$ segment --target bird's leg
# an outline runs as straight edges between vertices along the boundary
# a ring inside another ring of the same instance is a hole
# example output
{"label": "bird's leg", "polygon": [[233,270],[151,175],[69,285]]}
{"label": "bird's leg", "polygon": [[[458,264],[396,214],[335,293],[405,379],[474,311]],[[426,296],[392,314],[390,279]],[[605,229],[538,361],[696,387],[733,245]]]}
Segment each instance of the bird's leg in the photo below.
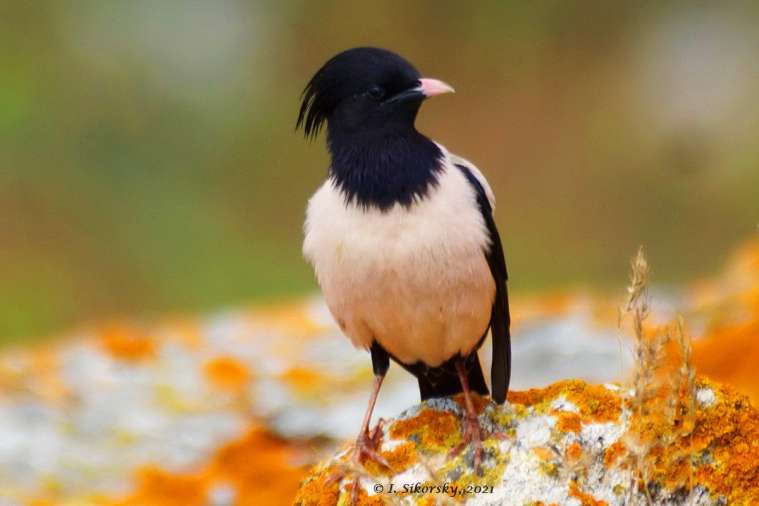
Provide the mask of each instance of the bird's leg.
{"label": "bird's leg", "polygon": [[462,451],[467,445],[472,445],[474,450],[473,463],[475,474],[478,474],[482,455],[482,442],[481,429],[476,411],[471,396],[464,360],[461,359],[456,361],[456,368],[462,387],[465,403],[466,412],[464,422],[463,441],[451,451],[451,455],[456,455]]}
{"label": "bird's leg", "polygon": [[[352,461],[356,468],[362,467],[362,459],[365,458],[372,460],[385,467],[390,469],[391,467],[387,460],[378,453],[378,446],[381,436],[379,424],[370,435],[369,429],[369,425],[379,391],[384,378],[384,374],[376,374],[373,389],[370,397],[368,406],[363,419],[360,431],[353,450]],[[351,493],[351,504],[354,505],[358,503],[358,492],[360,485],[360,477],[357,473],[352,482]],[[340,479],[344,476],[341,472],[341,475],[334,477]]]}
{"label": "bird's leg", "polygon": [[390,468],[389,463],[377,451],[377,449],[381,435],[379,425],[370,435],[369,428],[372,414],[376,403],[377,397],[385,376],[389,367],[389,355],[385,349],[375,340],[370,348],[373,369],[375,376],[373,388],[356,443],[354,455],[354,459],[355,463],[360,465],[362,457],[366,457],[382,465],[387,468]]}
{"label": "bird's leg", "polygon": [[[378,451],[379,444],[382,436],[382,430],[379,424],[370,434],[369,427],[372,414],[377,400],[378,394],[389,366],[389,354],[375,341],[370,348],[375,377],[372,391],[357,439],[353,449],[352,462],[355,468],[362,468],[362,459],[366,458],[374,461],[388,469],[392,469],[389,463]],[[351,504],[358,504],[358,492],[360,484],[360,477],[357,473],[352,483]],[[347,474],[343,471],[332,476],[328,481],[340,480]]]}
{"label": "bird's leg", "polygon": [[391,467],[386,459],[377,452],[378,439],[382,436],[376,431],[380,430],[378,426],[370,435],[369,426],[370,422],[380,388],[384,379],[384,375],[375,375],[374,385],[364,417],[359,434],[357,438],[353,457],[355,463],[360,465],[363,457],[368,458],[388,468]]}
{"label": "bird's leg", "polygon": [[[384,379],[384,374],[382,375],[375,375],[374,385],[358,436],[356,440],[351,459],[353,466],[356,470],[362,467],[362,460],[367,459],[372,460],[385,467],[391,469],[389,462],[378,452],[379,441],[382,437],[379,425],[370,433],[369,428],[370,421],[376,402],[378,394]],[[352,481],[351,504],[357,504],[358,499],[359,477],[357,474]],[[347,474],[354,471],[341,470],[337,472],[330,477],[328,481],[333,482],[342,480]]]}

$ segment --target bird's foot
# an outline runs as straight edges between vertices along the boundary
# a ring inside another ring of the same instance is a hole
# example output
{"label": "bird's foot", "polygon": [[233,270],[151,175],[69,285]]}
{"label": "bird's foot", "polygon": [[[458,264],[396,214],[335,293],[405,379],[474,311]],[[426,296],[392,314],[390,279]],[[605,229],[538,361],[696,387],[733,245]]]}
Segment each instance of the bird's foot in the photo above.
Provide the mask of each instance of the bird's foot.
{"label": "bird's foot", "polygon": [[383,434],[380,421],[372,432],[366,431],[362,432],[358,437],[352,450],[351,465],[344,468],[331,475],[328,479],[328,483],[333,483],[342,480],[352,474],[354,475],[351,487],[351,505],[357,505],[359,496],[360,480],[365,461],[370,460],[392,471],[390,463],[378,451]]}
{"label": "bird's foot", "polygon": [[354,447],[353,460],[355,464],[361,466],[364,458],[375,462],[388,469],[392,468],[389,463],[378,451],[383,433],[379,422],[374,430],[370,433],[366,431],[360,434],[357,439]]}
{"label": "bird's foot", "polygon": [[466,413],[463,423],[463,441],[451,450],[449,456],[454,457],[461,453],[467,446],[473,447],[473,468],[476,475],[479,475],[483,449],[482,438],[482,431],[478,417],[474,414]]}
{"label": "bird's foot", "polygon": [[[352,460],[357,467],[363,467],[362,461],[365,459],[373,461],[387,469],[392,469],[389,463],[378,451],[382,436],[382,432],[379,422],[370,435],[368,431],[361,433],[357,439]],[[353,481],[351,496],[351,505],[357,504],[358,498],[358,492],[360,485],[360,476],[356,475]]]}

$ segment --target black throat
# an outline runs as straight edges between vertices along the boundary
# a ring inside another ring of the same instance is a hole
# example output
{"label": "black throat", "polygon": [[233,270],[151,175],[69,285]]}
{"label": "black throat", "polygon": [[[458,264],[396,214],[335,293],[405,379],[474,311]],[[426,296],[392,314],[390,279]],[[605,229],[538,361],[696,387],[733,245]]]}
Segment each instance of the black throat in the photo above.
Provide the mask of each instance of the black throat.
{"label": "black throat", "polygon": [[408,208],[416,201],[425,197],[437,184],[437,175],[442,170],[441,161],[443,154],[435,143],[412,128],[405,129],[386,129],[357,132],[342,132],[330,130],[328,134],[328,145],[332,160],[330,175],[344,195],[347,203],[354,203],[364,208],[377,208],[385,212],[398,203]]}

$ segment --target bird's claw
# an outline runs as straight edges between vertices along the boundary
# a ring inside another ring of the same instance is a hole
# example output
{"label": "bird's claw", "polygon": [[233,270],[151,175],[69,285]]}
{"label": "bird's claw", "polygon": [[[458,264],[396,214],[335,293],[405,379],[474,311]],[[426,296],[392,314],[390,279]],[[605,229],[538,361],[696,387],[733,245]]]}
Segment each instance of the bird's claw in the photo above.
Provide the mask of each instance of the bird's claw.
{"label": "bird's claw", "polygon": [[358,436],[354,449],[353,459],[354,463],[360,466],[365,458],[373,461],[388,469],[391,469],[389,462],[377,451],[382,437],[382,432],[379,423],[372,432],[364,432]]}
{"label": "bird's claw", "polygon": [[[362,460],[367,459],[376,462],[387,469],[391,469],[390,463],[377,451],[379,447],[382,436],[382,431],[379,422],[370,435],[368,431],[361,433],[358,437],[354,448],[353,461],[358,466],[362,466]],[[352,484],[351,499],[351,504],[354,505],[358,503],[358,492],[360,485],[360,476],[357,475],[354,479]]]}
{"label": "bird's claw", "polygon": [[473,448],[473,467],[475,474],[479,475],[483,449],[482,438],[482,432],[477,415],[466,414],[463,425],[463,441],[458,445],[452,449],[449,455],[454,457],[461,453],[470,444]]}
{"label": "bird's claw", "polygon": [[358,504],[360,481],[359,469],[363,467],[363,462],[367,460],[373,461],[387,469],[392,470],[391,465],[378,451],[383,433],[381,427],[379,422],[373,431],[366,431],[359,435],[356,441],[351,459],[353,466],[336,472],[327,478],[327,484],[333,484],[341,480],[351,473],[355,475],[351,483],[351,505]]}

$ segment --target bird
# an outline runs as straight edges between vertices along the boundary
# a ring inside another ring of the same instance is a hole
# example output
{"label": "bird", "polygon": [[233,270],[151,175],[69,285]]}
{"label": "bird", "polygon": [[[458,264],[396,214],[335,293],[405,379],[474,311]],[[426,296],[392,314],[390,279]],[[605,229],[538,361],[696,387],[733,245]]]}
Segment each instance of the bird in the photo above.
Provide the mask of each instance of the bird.
{"label": "bird", "polygon": [[[423,101],[455,90],[441,80],[423,77],[409,61],[392,51],[375,47],[355,47],[334,55],[313,75],[302,92],[296,130],[300,128],[308,141],[315,139],[326,125],[326,144],[331,159],[325,180],[308,201],[304,229],[303,254],[313,267],[327,305],[338,325],[355,346],[369,350],[374,374],[373,387],[352,455],[358,463],[367,457],[388,467],[368,429],[376,401],[391,359],[417,378],[421,400],[464,394],[463,443],[451,453],[459,453],[465,444],[473,447],[473,466],[477,471],[481,460],[483,435],[474,406],[474,394],[491,397],[499,405],[506,400],[511,372],[510,321],[505,255],[494,217],[495,197],[483,173],[471,162],[454,154],[416,129],[415,122]],[[491,395],[477,353],[489,331],[492,337]]]}

